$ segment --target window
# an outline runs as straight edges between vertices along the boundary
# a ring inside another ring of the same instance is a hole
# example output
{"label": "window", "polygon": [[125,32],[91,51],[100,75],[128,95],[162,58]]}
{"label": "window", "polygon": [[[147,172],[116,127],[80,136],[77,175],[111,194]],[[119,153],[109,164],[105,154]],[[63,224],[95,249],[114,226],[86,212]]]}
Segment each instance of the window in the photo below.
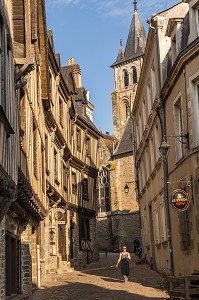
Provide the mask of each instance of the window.
{"label": "window", "polygon": [[86,240],[90,240],[90,224],[89,224],[90,222],[88,221],[91,221],[87,218],[81,217],[80,225],[80,229],[81,239]]}
{"label": "window", "polygon": [[153,66],[151,69],[151,78],[152,92],[152,101],[154,101],[156,96],[156,83],[155,74],[155,70]]}
{"label": "window", "polygon": [[60,120],[60,124],[63,128],[63,102],[61,98],[60,97],[59,104],[59,114]]}
{"label": "window", "polygon": [[81,131],[78,129],[77,128],[76,135],[77,148],[77,152],[78,150],[80,153],[81,149]]}
{"label": "window", "polygon": [[6,72],[5,55],[6,51],[5,46],[5,34],[4,25],[0,18],[0,44],[1,56],[0,60],[1,74],[0,78],[1,78],[0,84],[1,90],[1,99],[0,104],[1,102],[1,106],[3,109],[5,113],[6,111],[6,79]]}
{"label": "window", "polygon": [[42,191],[45,192],[45,173],[46,175],[45,168],[45,162],[44,164],[45,158],[45,152],[43,147],[41,145],[41,152],[42,158],[41,156],[42,160],[42,167],[41,165],[42,169],[42,176],[41,180],[42,186]]}
{"label": "window", "polygon": [[192,112],[193,118],[192,120],[193,124],[192,129],[193,127],[193,141],[194,147],[198,146],[199,144],[199,117],[198,119],[199,111],[199,80],[192,82]]}
{"label": "window", "polygon": [[[177,136],[181,136],[183,131],[182,124],[182,115],[181,102],[181,98],[180,98],[175,102],[174,107],[174,124],[175,128],[174,128],[176,137]],[[181,139],[180,137],[176,139],[176,157],[177,161],[182,158],[183,154],[183,144],[181,143]]]}
{"label": "window", "polygon": [[37,178],[37,170],[38,172],[37,165],[37,131],[35,123],[33,121],[33,171],[36,178]]}
{"label": "window", "polygon": [[196,21],[197,31],[198,36],[199,34],[199,8],[196,8],[195,11]]}
{"label": "window", "polygon": [[58,155],[56,150],[54,148],[54,175],[56,181],[58,178]]}
{"label": "window", "polygon": [[127,87],[129,86],[129,75],[127,70],[124,70],[124,86]]}
{"label": "window", "polygon": [[132,71],[133,75],[132,73],[133,79],[133,84],[136,84],[138,82],[137,75],[137,70],[135,66],[134,68],[133,66]]}
{"label": "window", "polygon": [[76,173],[72,172],[72,192],[73,194],[77,194],[77,184]]}
{"label": "window", "polygon": [[126,118],[127,119],[129,115],[129,104],[127,103],[125,103],[125,106]]}
{"label": "window", "polygon": [[139,126],[138,122],[136,122],[136,136],[137,146],[137,150],[139,147],[140,139]]}
{"label": "window", "polygon": [[176,36],[174,36],[171,43],[172,55],[172,63],[174,64],[175,61],[177,56],[176,45]]}
{"label": "window", "polygon": [[160,144],[160,139],[159,135],[160,137],[159,130],[158,122],[155,126],[154,130],[155,146],[155,162],[157,162],[160,156],[159,148]]}
{"label": "window", "polygon": [[149,154],[148,147],[146,147],[145,150],[145,159],[146,173],[146,180],[148,180],[150,175],[149,164]]}
{"label": "window", "polygon": [[91,153],[91,141],[90,137],[87,136],[85,140],[86,154],[87,157],[90,157]]}
{"label": "window", "polygon": [[88,179],[84,178],[82,181],[82,198],[88,200]]}
{"label": "window", "polygon": [[48,137],[49,136],[45,135],[45,159],[46,167],[48,170]]}
{"label": "window", "polygon": [[160,196],[160,223],[161,221],[160,226],[161,241],[163,242],[167,240],[167,230],[166,219],[165,206],[164,197],[162,193]]}
{"label": "window", "polygon": [[105,209],[106,211],[110,211],[111,210],[110,205],[110,187],[109,186],[105,186]]}
{"label": "window", "polygon": [[158,244],[160,243],[160,237],[159,226],[159,222],[158,209],[158,205],[157,201],[158,200],[154,201],[154,223],[155,243]]}
{"label": "window", "polygon": [[21,57],[19,58],[25,57],[25,13],[24,0],[20,0],[16,1],[12,1],[12,7],[13,31],[13,38],[16,43],[17,43],[16,52],[16,57]]}
{"label": "window", "polygon": [[145,100],[143,100],[142,105],[142,109],[143,123],[144,129],[146,125],[146,111],[145,104]]}
{"label": "window", "polygon": [[139,114],[139,131],[140,141],[142,139],[142,135],[143,133],[142,128],[143,124],[142,121],[141,114]]}
{"label": "window", "polygon": [[66,193],[68,191],[67,186],[68,186],[67,181],[67,169],[65,165],[63,165],[63,188]]}
{"label": "window", "polygon": [[151,137],[150,142],[150,146],[151,160],[151,165],[152,173],[155,167],[155,156],[154,158],[155,154],[154,147],[154,142],[153,137]]}
{"label": "window", "polygon": [[151,99],[151,93],[150,84],[148,81],[147,88],[147,98],[148,110],[148,114],[152,113],[151,112],[151,106],[152,108]]}
{"label": "window", "polygon": [[52,96],[53,90],[53,86],[52,79],[52,75],[50,71],[49,73],[49,84],[50,92],[51,102],[53,99],[53,94]]}

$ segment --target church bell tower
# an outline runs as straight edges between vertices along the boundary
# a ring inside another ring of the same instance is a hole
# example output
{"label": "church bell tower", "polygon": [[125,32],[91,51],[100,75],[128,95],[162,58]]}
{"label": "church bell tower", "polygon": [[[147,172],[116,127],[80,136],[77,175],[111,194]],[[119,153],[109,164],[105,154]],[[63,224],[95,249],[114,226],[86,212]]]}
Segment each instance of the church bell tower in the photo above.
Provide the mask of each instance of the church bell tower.
{"label": "church bell tower", "polygon": [[136,89],[140,74],[144,53],[146,42],[146,34],[142,23],[138,13],[137,5],[137,1],[134,1],[134,11],[126,45],[125,50],[123,48],[122,44],[122,40],[120,40],[120,46],[117,58],[115,62],[111,66],[114,71],[114,90],[112,94],[112,110],[113,116],[114,134],[117,139],[121,140],[122,135],[130,113],[135,97]]}

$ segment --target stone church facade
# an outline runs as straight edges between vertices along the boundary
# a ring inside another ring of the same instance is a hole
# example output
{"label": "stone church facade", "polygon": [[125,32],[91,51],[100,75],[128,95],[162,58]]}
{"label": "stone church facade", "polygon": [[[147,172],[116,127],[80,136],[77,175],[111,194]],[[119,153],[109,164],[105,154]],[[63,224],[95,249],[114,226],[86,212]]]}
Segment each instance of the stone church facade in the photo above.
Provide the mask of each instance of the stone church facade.
{"label": "stone church facade", "polygon": [[[134,159],[133,154],[134,148],[133,131],[131,115],[132,104],[133,105],[142,64],[146,41],[146,37],[144,28],[138,13],[137,2],[134,0],[134,11],[125,49],[124,51],[121,42],[116,62],[111,66],[114,71],[114,90],[112,94],[112,105],[113,115],[114,133],[119,141],[118,145],[112,156],[111,185],[111,201],[113,246],[114,250],[120,249],[124,243],[130,251],[133,251],[133,241],[136,237],[140,240],[140,225],[139,206],[136,200],[136,175],[134,171]],[[128,193],[123,189],[127,185],[128,187]]]}
{"label": "stone church facade", "polygon": [[[139,78],[144,54],[146,39],[145,31],[137,10],[137,2],[134,0],[134,11],[125,50],[122,48],[122,41],[120,41],[120,47],[116,61],[111,66],[114,71],[114,90],[112,94],[112,108],[114,131],[114,136],[118,141],[118,145],[111,155],[109,160],[110,180],[110,201],[111,203],[109,212],[103,212],[104,216],[98,213],[99,228],[107,226],[106,232],[110,232],[110,237],[109,250],[118,251],[125,243],[130,251],[133,251],[133,241],[136,237],[140,240],[140,227],[139,206],[136,200],[136,175],[134,171],[134,160],[133,153],[134,149],[133,130],[131,115],[131,111],[134,101],[137,85]],[[128,193],[125,193],[124,187],[128,185]],[[99,244],[103,245],[103,236]]]}

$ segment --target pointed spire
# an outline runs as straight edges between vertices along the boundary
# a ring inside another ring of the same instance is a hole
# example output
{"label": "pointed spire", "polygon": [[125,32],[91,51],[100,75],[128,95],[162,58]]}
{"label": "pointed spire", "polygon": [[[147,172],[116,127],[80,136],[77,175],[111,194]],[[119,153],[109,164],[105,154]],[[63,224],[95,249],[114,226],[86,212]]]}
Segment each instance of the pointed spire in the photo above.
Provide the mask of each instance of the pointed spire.
{"label": "pointed spire", "polygon": [[134,12],[137,11],[137,2],[138,1],[134,0]]}
{"label": "pointed spire", "polygon": [[122,45],[122,39],[120,39],[120,46],[118,54],[117,59],[115,63],[119,63],[123,61],[124,61],[125,57],[124,51]]}
{"label": "pointed spire", "polygon": [[134,0],[134,11],[128,37],[126,46],[125,51],[125,58],[126,60],[137,57],[144,54],[145,47],[146,43],[146,35],[144,27],[138,13],[137,8],[137,0]]}

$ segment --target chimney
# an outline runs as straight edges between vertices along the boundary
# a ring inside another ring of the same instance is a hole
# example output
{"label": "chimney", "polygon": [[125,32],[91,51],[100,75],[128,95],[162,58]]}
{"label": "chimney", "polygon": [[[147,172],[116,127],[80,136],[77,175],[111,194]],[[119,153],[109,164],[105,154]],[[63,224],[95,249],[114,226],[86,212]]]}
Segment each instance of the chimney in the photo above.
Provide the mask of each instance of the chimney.
{"label": "chimney", "polygon": [[70,59],[69,57],[68,61],[68,65],[70,66],[74,76],[76,85],[78,89],[79,88],[82,87],[82,83],[81,70],[79,65],[77,64],[75,64],[75,59],[73,58]]}

